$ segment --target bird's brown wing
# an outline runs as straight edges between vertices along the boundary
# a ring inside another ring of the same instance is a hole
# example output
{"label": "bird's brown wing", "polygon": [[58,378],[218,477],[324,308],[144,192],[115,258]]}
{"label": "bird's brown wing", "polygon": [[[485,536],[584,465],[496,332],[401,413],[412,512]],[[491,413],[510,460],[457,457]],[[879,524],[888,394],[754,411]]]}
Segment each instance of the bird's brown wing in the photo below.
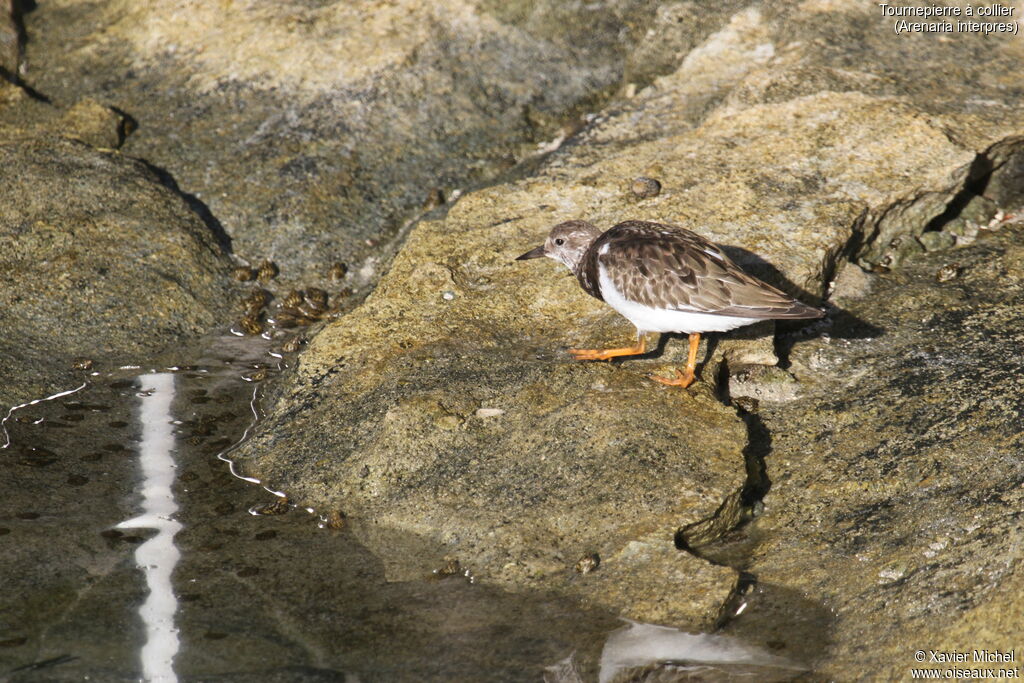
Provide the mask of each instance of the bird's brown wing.
{"label": "bird's brown wing", "polygon": [[639,221],[628,221],[617,225],[603,234],[591,247],[593,260],[604,266],[616,289],[628,299],[650,307],[716,315],[770,319],[793,318],[819,318],[823,312],[798,301],[741,270],[713,243],[692,232],[679,227]]}

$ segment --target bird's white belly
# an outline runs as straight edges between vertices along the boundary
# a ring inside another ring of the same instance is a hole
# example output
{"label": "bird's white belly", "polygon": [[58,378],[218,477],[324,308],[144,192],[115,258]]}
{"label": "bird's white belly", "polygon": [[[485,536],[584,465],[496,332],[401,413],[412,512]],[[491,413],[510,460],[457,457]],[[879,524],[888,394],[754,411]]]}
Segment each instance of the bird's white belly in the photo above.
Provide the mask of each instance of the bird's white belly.
{"label": "bird's white belly", "polygon": [[671,332],[691,334],[695,333],[727,331],[759,321],[759,318],[736,317],[650,307],[639,303],[628,300],[615,289],[603,266],[599,266],[599,279],[602,297],[607,304],[634,324],[639,331],[665,333]]}

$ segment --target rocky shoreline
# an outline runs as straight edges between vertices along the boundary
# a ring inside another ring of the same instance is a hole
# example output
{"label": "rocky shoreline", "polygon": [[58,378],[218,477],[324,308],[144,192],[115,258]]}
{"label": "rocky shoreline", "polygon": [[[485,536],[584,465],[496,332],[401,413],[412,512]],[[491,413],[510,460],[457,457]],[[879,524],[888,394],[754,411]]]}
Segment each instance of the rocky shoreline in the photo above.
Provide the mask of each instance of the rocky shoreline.
{"label": "rocky shoreline", "polygon": [[[0,305],[3,310],[0,405],[10,406],[80,382],[82,363],[143,362],[239,318],[251,286],[233,280],[236,267],[270,257],[282,267],[266,317],[290,289],[314,283],[344,300],[310,332],[296,369],[266,389],[266,418],[233,455],[241,468],[303,505],[346,513],[353,535],[380,560],[390,581],[406,580],[456,560],[480,582],[515,592],[542,591],[632,619],[735,634],[831,678],[907,675],[916,649],[1016,646],[1021,630],[1010,618],[1020,582],[1021,419],[1019,341],[1024,164],[1020,39],[974,34],[893,37],[877,10],[824,2],[724,4],[712,12],[687,2],[563,8],[557,3],[461,3],[448,14],[410,1],[374,9],[254,5],[217,17],[198,11],[194,31],[183,33],[162,3],[88,5],[64,0],[8,21],[25,46],[0,90]],[[715,240],[755,275],[830,310],[825,320],[802,328],[749,330],[702,345],[701,382],[685,391],[654,385],[644,375],[667,372],[685,357],[684,343],[670,338],[646,358],[610,363],[572,363],[564,348],[625,342],[633,330],[559,272],[514,262],[556,223],[574,217],[607,227],[626,218],[677,223]],[[245,41],[258,30],[274,45],[305,37],[277,64]],[[349,265],[336,279],[325,275],[338,261]]]}

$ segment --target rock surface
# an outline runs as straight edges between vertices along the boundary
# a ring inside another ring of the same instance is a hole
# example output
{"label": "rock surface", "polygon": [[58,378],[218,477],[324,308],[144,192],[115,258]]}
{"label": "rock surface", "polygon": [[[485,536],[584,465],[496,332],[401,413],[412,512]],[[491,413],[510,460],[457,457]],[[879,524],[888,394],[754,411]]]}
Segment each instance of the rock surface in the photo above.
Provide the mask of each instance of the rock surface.
{"label": "rock surface", "polygon": [[[353,518],[417,533],[446,548],[483,579],[510,584],[558,582],[600,604],[628,604],[631,616],[669,620],[713,612],[732,586],[732,573],[675,552],[669,542],[674,522],[710,515],[722,498],[741,486],[745,429],[732,411],[707,398],[695,404],[686,394],[656,389],[646,380],[612,366],[587,366],[554,361],[557,347],[571,337],[562,321],[576,317],[574,331],[591,330],[595,339],[603,333],[601,313],[580,317],[575,282],[563,277],[555,291],[546,277],[526,278],[513,260],[530,229],[515,221],[485,230],[464,229],[454,236],[451,220],[420,225],[366,304],[314,340],[301,369],[300,381],[279,398],[267,427],[241,450],[247,468],[298,499],[344,510]],[[590,551],[604,558],[600,572],[571,583],[573,563]],[[685,575],[696,588],[674,602],[662,598]],[[629,573],[629,580],[608,581],[613,572]],[[374,544],[368,531],[371,547],[387,556],[386,543]],[[542,320],[541,329],[531,328],[531,320]]]}
{"label": "rock surface", "polygon": [[0,129],[0,328],[3,334],[0,356],[0,405],[9,406],[73,387],[82,380],[85,361],[142,362],[174,343],[193,338],[222,320],[229,302],[227,285],[228,259],[215,235],[179,194],[163,185],[160,178],[143,163],[109,149],[99,150],[79,140],[93,138],[117,140],[116,115],[94,103],[83,103],[66,121],[53,116],[55,127],[75,139],[32,130],[19,136],[14,125]]}
{"label": "rock surface", "polygon": [[[168,169],[213,209],[245,257],[275,256],[296,273],[350,260],[354,285],[374,283],[404,221],[421,206],[514,167],[500,185],[466,194],[442,216],[418,225],[367,302],[317,335],[296,371],[274,391],[266,420],[235,455],[246,470],[301,503],[343,512],[393,582],[445,565],[511,591],[540,590],[583,603],[587,609],[698,629],[722,626],[834,679],[853,671],[905,677],[916,649],[1016,646],[1020,579],[1020,231],[989,231],[1024,203],[1024,110],[1019,108],[1024,41],[983,34],[899,36],[877,7],[816,0],[702,8],[694,3],[461,3],[438,6],[403,2],[361,7],[257,2],[225,6],[61,0],[38,7],[29,23],[28,80],[69,106],[57,108],[3,84],[0,124],[26,131],[18,142],[2,133],[3,202],[4,354],[2,401],[43,394],[73,355],[140,353],[211,326],[222,312],[226,262],[214,237],[160,172],[115,153],[130,118],[101,103],[112,102],[142,122],[127,150]],[[750,271],[812,302],[834,295],[840,309],[790,341],[788,371],[775,366],[771,331],[707,346],[701,383],[685,392],[656,386],[644,374],[669,371],[686,353],[674,338],[648,357],[610,364],[570,362],[563,348],[622,344],[633,331],[551,263],[512,261],[568,217],[608,226],[628,218],[678,223],[720,242]],[[623,93],[576,135],[576,116],[621,86]],[[99,252],[116,228],[115,260]],[[78,238],[90,248],[71,259]]]}
{"label": "rock surface", "polygon": [[[706,519],[697,538],[703,544],[749,518],[754,494],[742,468],[746,431],[706,388],[669,394],[641,376],[683,360],[684,348],[670,340],[662,354],[617,365],[571,364],[560,348],[619,345],[633,332],[621,318],[581,293],[575,281],[548,263],[513,263],[510,259],[540,242],[554,222],[583,217],[607,227],[627,217],[678,223],[729,246],[736,259],[767,280],[812,299],[828,295],[833,278],[848,259],[885,270],[923,247],[917,236],[949,228],[944,243],[961,239],[951,229],[983,191],[995,194],[995,206],[1011,207],[1020,174],[1019,85],[1009,85],[1021,54],[1019,43],[963,34],[955,44],[923,40],[891,41],[875,9],[837,9],[830,3],[769,3],[735,13],[726,26],[690,51],[677,70],[613,107],[528,177],[467,195],[441,221],[419,224],[381,285],[359,310],[319,334],[255,438],[238,452],[249,471],[313,504],[327,504],[446,543],[485,579],[518,584],[542,577],[562,590],[572,590],[555,569],[573,561],[570,552],[586,551],[591,533],[620,556],[688,507],[707,518],[723,502],[719,518]],[[677,590],[663,607],[608,600],[633,617],[698,625],[713,616],[710,604],[687,603]],[[792,401],[802,390],[783,372],[745,375],[781,387],[760,393],[769,399]],[[968,99],[968,59],[986,55],[991,72]],[[639,198],[630,187],[641,176],[660,180],[661,192]],[[913,49],[917,64],[904,73],[889,66]],[[682,593],[695,593],[710,585],[698,571]],[[652,572],[631,574],[631,586],[643,586]],[[703,374],[714,385],[718,374],[712,362]],[[479,418],[476,411],[494,408],[505,414]],[[847,37],[839,51],[832,41],[837,30]],[[953,94],[936,99],[936,88],[949,88]]]}
{"label": "rock surface", "polygon": [[270,256],[281,263],[286,278],[324,269],[336,259],[351,263],[356,283],[374,282],[380,274],[378,260],[404,222],[433,197],[485,181],[537,152],[537,144],[563,135],[588,108],[629,81],[648,80],[727,18],[735,1],[693,14],[685,24],[646,1],[579,3],[492,0],[297,3],[257,2],[208,5],[182,2],[112,0],[100,3],[65,0],[40,5],[30,16],[26,79],[60,103],[92,96],[130,113],[141,125],[125,150],[170,171],[185,190],[206,202],[233,239],[236,253],[251,261]]}
{"label": "rock surface", "polygon": [[[820,338],[794,346],[791,369],[804,383],[806,396],[783,406],[762,405],[761,416],[771,435],[768,471],[776,483],[765,500],[767,511],[741,540],[751,549],[742,566],[767,586],[750,597],[750,609],[729,628],[733,633],[776,644],[782,654],[803,650],[818,660],[817,674],[839,680],[856,671],[862,678],[907,679],[917,650],[1008,650],[1019,647],[1021,598],[1024,488],[1024,398],[1024,370],[1019,353],[1024,322],[1019,303],[1024,292],[1024,230],[1006,227],[966,248],[911,258],[896,273],[869,277],[868,291],[855,292],[841,281],[835,301],[884,331],[871,339]],[[777,599],[780,585],[809,601],[798,609]],[[935,273],[955,263],[962,275],[937,285]]]}

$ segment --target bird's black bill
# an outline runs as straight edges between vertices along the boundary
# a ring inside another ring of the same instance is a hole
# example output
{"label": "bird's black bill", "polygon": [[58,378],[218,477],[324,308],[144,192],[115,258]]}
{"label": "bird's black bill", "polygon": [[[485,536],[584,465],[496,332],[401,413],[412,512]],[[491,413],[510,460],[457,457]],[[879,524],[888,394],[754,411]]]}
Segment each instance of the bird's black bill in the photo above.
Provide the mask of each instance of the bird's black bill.
{"label": "bird's black bill", "polygon": [[544,246],[542,245],[527,252],[516,258],[516,260],[525,260],[542,257],[546,255],[544,250]]}

